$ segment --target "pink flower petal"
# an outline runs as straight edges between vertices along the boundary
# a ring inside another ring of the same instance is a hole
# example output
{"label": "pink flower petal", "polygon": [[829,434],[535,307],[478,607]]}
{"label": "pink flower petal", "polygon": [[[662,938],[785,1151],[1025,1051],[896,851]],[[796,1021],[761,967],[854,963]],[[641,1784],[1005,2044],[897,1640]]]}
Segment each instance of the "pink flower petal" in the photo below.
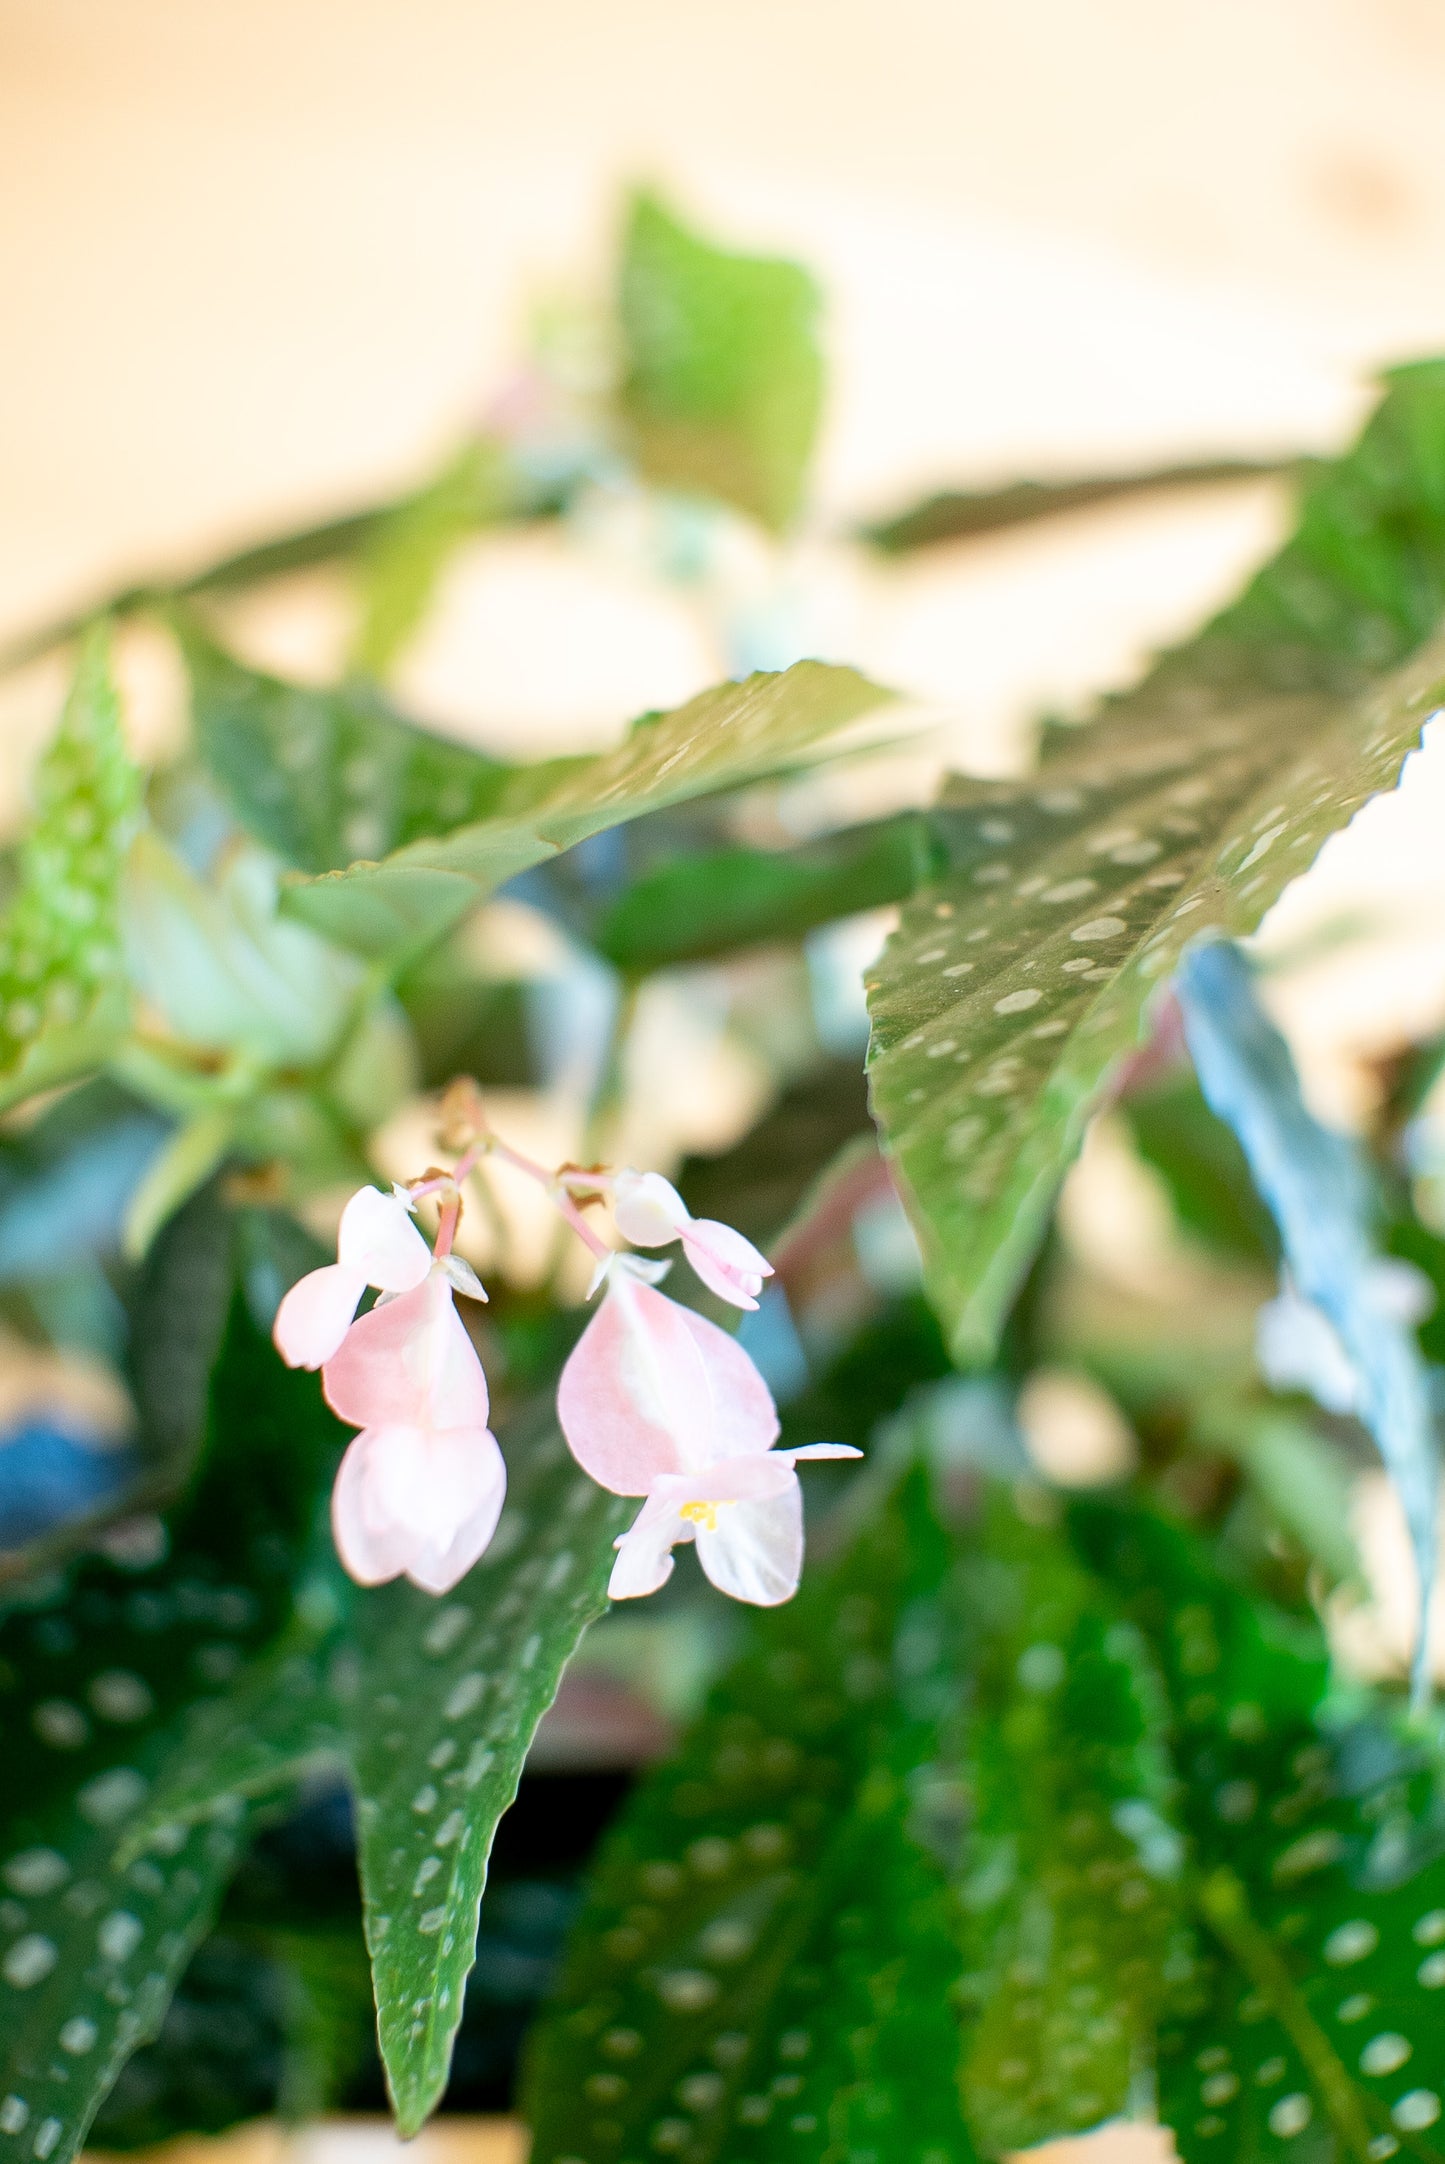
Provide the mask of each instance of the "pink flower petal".
{"label": "pink flower petal", "polygon": [[764,1279],[774,1273],[771,1265],[755,1246],[733,1228],[714,1220],[691,1220],[681,1231],[684,1253],[699,1278],[718,1295],[743,1308],[754,1309]]}
{"label": "pink flower petal", "polygon": [[721,1459],[768,1450],[780,1431],[775,1403],[760,1372],[736,1338],[691,1310],[677,1307],[703,1358],[713,1403],[712,1456]]}
{"label": "pink flower petal", "polygon": [[[473,1500],[451,1524],[422,1543],[413,1553],[406,1574],[423,1589],[437,1594],[447,1591],[467,1573],[484,1552],[495,1531],[506,1496],[506,1467],[494,1437],[486,1430],[479,1434],[452,1430],[429,1439],[430,1451],[427,1479],[447,1488],[458,1502],[465,1491]],[[448,1469],[442,1461],[452,1454],[464,1454],[464,1461]]]}
{"label": "pink flower petal", "polygon": [[696,1530],[698,1557],[705,1574],[720,1591],[753,1605],[774,1606],[793,1597],[801,1577],[804,1544],[801,1489],[793,1475],[782,1493],[717,1503],[714,1519],[698,1523]]}
{"label": "pink flower petal", "polygon": [[434,1273],[413,1290],[369,1312],[353,1325],[339,1351],[324,1367],[323,1386],[327,1401],[340,1417],[362,1427],[396,1425],[407,1427],[485,1429],[490,1405],[481,1364],[453,1304],[450,1286]]}
{"label": "pink flower petal", "polygon": [[697,1320],[663,1295],[625,1273],[614,1270],[605,1299],[564,1366],[558,1389],[558,1417],[576,1461],[601,1485],[618,1494],[646,1494],[659,1477],[708,1462],[714,1453],[714,1398],[702,1348],[691,1325]]}
{"label": "pink flower petal", "polygon": [[444,1553],[459,1526],[469,1521],[489,1499],[499,1513],[505,1491],[505,1468],[495,1439],[487,1429],[429,1431],[401,1426],[387,1426],[368,1431],[376,1438],[368,1465],[369,1495],[378,1519],[404,1526],[420,1546]]}
{"label": "pink flower petal", "polygon": [[651,1495],[628,1532],[617,1542],[617,1558],[609,1581],[608,1595],[611,1600],[644,1597],[658,1590],[672,1575],[674,1563],[671,1551],[674,1544],[692,1538],[694,1527],[680,1516],[677,1501],[669,1491]]}
{"label": "pink flower petal", "polygon": [[612,1193],[614,1219],[623,1237],[632,1244],[647,1247],[663,1246],[678,1238],[691,1219],[683,1200],[671,1183],[656,1172],[640,1173],[626,1167],[616,1175]]}
{"label": "pink flower petal", "polygon": [[413,1536],[405,1529],[376,1516],[371,1505],[368,1467],[377,1431],[369,1429],[356,1436],[344,1455],[333,1490],[331,1508],[333,1535],[342,1564],[354,1581],[369,1586],[386,1582],[403,1573],[413,1549]]}
{"label": "pink flower petal", "polygon": [[431,1250],[416,1226],[404,1202],[367,1185],[351,1197],[341,1217],[338,1236],[338,1261],[348,1269],[359,1272],[367,1285],[399,1294],[420,1285],[431,1267]]}
{"label": "pink flower petal", "polygon": [[312,1271],[293,1285],[282,1299],[273,1324],[273,1339],[283,1359],[289,1366],[316,1369],[332,1358],[343,1342],[367,1283],[363,1274],[338,1263]]}

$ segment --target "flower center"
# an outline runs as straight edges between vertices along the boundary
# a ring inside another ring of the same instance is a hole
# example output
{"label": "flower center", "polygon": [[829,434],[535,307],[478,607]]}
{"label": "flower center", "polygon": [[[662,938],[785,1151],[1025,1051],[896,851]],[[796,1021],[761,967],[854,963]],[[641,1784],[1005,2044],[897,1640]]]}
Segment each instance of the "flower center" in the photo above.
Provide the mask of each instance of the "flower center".
{"label": "flower center", "polygon": [[727,1502],[695,1500],[683,1504],[680,1509],[680,1516],[711,1531],[717,1531],[717,1516],[719,1509],[727,1507]]}

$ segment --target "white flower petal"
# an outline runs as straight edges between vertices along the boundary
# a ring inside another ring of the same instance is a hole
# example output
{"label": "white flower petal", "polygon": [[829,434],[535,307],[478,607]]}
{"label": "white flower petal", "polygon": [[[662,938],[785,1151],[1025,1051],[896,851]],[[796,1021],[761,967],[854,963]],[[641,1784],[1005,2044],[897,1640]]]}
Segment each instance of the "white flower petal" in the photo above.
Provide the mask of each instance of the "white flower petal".
{"label": "white flower petal", "polygon": [[366,1286],[366,1278],[358,1271],[336,1263],[311,1272],[294,1284],[282,1299],[273,1324],[273,1339],[283,1359],[292,1367],[319,1368],[339,1351]]}
{"label": "white flower petal", "polygon": [[413,1222],[406,1204],[394,1192],[387,1195],[368,1185],[352,1196],[343,1213],[338,1234],[338,1259],[345,1267],[361,1273],[365,1283],[383,1290],[402,1292],[419,1285],[431,1267],[431,1250]]}
{"label": "white flower petal", "polygon": [[628,1167],[617,1173],[613,1188],[613,1215],[619,1230],[627,1241],[643,1247],[663,1246],[678,1238],[684,1227],[691,1222],[690,1214],[676,1188],[657,1172],[640,1173]]}
{"label": "white flower petal", "polygon": [[715,1524],[698,1523],[696,1534],[699,1562],[712,1583],[729,1596],[755,1605],[772,1606],[788,1600],[797,1590],[803,1564],[803,1523],[801,1490],[795,1476],[781,1493],[716,1505]]}
{"label": "white flower petal", "polygon": [[691,1538],[695,1528],[681,1516],[669,1482],[667,1492],[651,1495],[629,1530],[617,1543],[617,1556],[607,1590],[610,1600],[644,1597],[659,1589],[671,1577],[674,1565],[671,1549],[675,1543]]}

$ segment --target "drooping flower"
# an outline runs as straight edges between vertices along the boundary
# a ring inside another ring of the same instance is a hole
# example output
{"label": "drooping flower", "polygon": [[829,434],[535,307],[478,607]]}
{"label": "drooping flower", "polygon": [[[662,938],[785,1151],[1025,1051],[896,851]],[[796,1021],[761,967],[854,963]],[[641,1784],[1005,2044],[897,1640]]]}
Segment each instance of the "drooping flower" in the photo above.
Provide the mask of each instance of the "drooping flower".
{"label": "drooping flower", "polygon": [[608,1593],[616,1600],[655,1592],[673,1572],[673,1546],[694,1539],[703,1571],[721,1591],[757,1605],[775,1605],[792,1597],[802,1572],[803,1537],[801,1492],[794,1468],[799,1459],[860,1456],[849,1446],[823,1444],[777,1452],[778,1415],[764,1380],[737,1339],[661,1294],[619,1256],[608,1273],[608,1294],[566,1363],[558,1389],[558,1415],[569,1447],[582,1468],[612,1493],[646,1497],[641,1513],[620,1541]]}
{"label": "drooping flower", "polygon": [[433,1594],[448,1591],[481,1556],[496,1529],[506,1492],[505,1464],[488,1424],[488,1391],[480,1361],[453,1304],[451,1284],[435,1270],[418,1285],[352,1323],[340,1348],[322,1369],[323,1394],[337,1415],[361,1429],[346,1451],[333,1491],[332,1520],[337,1547],[349,1575],[366,1586],[403,1574]]}
{"label": "drooping flower", "polygon": [[693,1218],[678,1191],[659,1173],[622,1169],[615,1177],[612,1193],[614,1216],[620,1233],[635,1246],[660,1247],[680,1239],[686,1256],[701,1281],[719,1296],[743,1309],[756,1309],[764,1280],[773,1274],[773,1267],[755,1246],[733,1228],[716,1220]]}
{"label": "drooping flower", "polygon": [[314,1270],[293,1285],[280,1304],[273,1326],[274,1343],[289,1366],[314,1369],[323,1366],[337,1352],[351,1325],[360,1299],[369,1286],[393,1295],[407,1292],[420,1285],[432,1266],[432,1254],[402,1199],[367,1186],[351,1197],[340,1220],[337,1263]]}

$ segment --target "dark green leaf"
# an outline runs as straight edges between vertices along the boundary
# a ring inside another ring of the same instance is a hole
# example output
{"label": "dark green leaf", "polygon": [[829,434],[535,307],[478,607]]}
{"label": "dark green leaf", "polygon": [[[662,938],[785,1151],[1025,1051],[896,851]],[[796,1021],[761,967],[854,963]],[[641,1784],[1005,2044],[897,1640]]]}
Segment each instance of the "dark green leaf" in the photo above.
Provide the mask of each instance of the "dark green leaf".
{"label": "dark green leaf", "polygon": [[[613,825],[698,795],[738,786],[816,759],[843,730],[889,697],[851,669],[804,661],[780,675],[763,674],[717,686],[669,713],[643,716],[613,751],[518,771],[497,798],[495,817],[458,810],[444,839],[411,842],[379,864],[365,863],[289,888],[289,911],[340,943],[379,955],[410,952],[442,934],[505,881]],[[318,738],[318,773],[325,773],[331,753]],[[295,786],[277,770],[278,795]]]}
{"label": "dark green leaf", "polygon": [[1130,1093],[1122,1106],[1142,1156],[1165,1180],[1179,1223],[1228,1257],[1273,1266],[1279,1244],[1269,1213],[1253,1185],[1246,1160],[1228,1127],[1210,1111],[1193,1077],[1180,1074],[1144,1091]]}
{"label": "dark green leaf", "polygon": [[943,1876],[915,1835],[950,1841],[955,1792],[930,1767],[938,1726],[953,1700],[937,1594],[947,1550],[918,1477],[878,1511],[832,1576],[811,1580],[791,1606],[759,1620],[748,1652],[726,1677],[678,1758],[651,1775],[606,1843],[555,2011],[537,2033],[526,2098],[539,2164],[580,2156],[595,2164],[661,2150],[696,2161],[815,2156],[834,2163],[861,2151],[899,2159],[970,2156],[954,2084],[958,2032],[947,1994],[957,1966]]}
{"label": "dark green leaf", "polygon": [[598,949],[621,970],[640,972],[709,957],[757,942],[793,940],[828,920],[905,899],[942,868],[944,852],[924,814],[908,813],[818,839],[786,851],[736,849],[667,862],[631,885],[607,911],[594,935]]}
{"label": "dark green leaf", "polygon": [[223,1687],[289,1612],[293,1564],[334,1459],[337,1431],[313,1377],[287,1373],[238,1304],[212,1381],[205,1475],[171,1522],[165,1559],[135,1568],[90,1563],[48,1603],[12,1612],[0,1629],[0,1710],[6,1778],[0,1825],[0,2156],[62,2163],[77,2149],[101,2097],[130,2053],[157,2029],[176,1978],[205,1927],[247,1836],[246,1805],[231,1798],[202,1823],[150,1825],[137,1841],[149,1798],[173,1776],[194,1702]]}
{"label": "dark green leaf", "polygon": [[787,526],[799,508],[822,406],[823,366],[816,335],[821,296],[807,272],[786,260],[743,256],[719,249],[682,225],[656,196],[641,192],[633,201],[622,251],[617,302],[626,358],[621,404],[644,474],[663,485],[720,497],[776,528]]}
{"label": "dark green leaf", "polygon": [[1234,605],[1087,728],[1051,731],[1040,778],[1024,784],[955,784],[946,797],[987,857],[966,859],[909,904],[873,980],[872,1096],[911,1201],[934,1294],[960,1356],[990,1346],[1048,1217],[1061,1177],[1114,1070],[1142,1038],[1150,1002],[1189,939],[1212,928],[1245,933],[1368,795],[1393,783],[1445,681],[1445,657],[1436,646],[1398,665],[1436,627],[1445,599],[1445,362],[1399,373],[1356,448],[1310,480],[1295,537]]}
{"label": "dark green leaf", "polygon": [[980,538],[1025,523],[1092,508],[1131,497],[1269,476],[1281,472],[1284,461],[1217,459],[1059,481],[1022,480],[992,489],[939,491],[908,509],[863,528],[861,538],[887,554],[901,554],[943,543]]}
{"label": "dark green leaf", "polygon": [[235,816],[257,838],[296,870],[322,874],[361,858],[373,858],[495,812],[514,768],[415,727],[397,714],[377,691],[359,682],[328,691],[299,686],[253,671],[223,652],[193,622],[182,620],[180,631],[191,679],[197,749]]}

